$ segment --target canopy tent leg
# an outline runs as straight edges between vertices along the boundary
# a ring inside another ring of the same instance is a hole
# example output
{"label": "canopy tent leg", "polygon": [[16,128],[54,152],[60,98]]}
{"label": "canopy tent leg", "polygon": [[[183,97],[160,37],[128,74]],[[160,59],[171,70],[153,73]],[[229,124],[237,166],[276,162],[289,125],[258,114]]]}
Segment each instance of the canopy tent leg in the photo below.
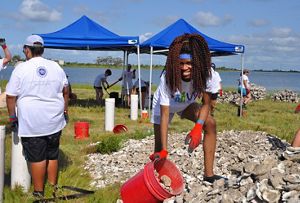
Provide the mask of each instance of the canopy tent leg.
{"label": "canopy tent leg", "polygon": [[151,105],[152,89],[152,76],[153,60],[153,48],[151,45],[150,50],[150,67],[149,82],[148,98],[149,96],[148,112],[149,118],[151,118]]}
{"label": "canopy tent leg", "polygon": [[[241,87],[243,82],[243,81],[242,77],[244,68],[244,55],[242,52],[241,57],[241,71],[240,75],[241,73],[240,82]],[[240,98],[241,96],[240,101],[240,110],[239,108],[240,112],[239,113],[240,117],[242,117],[243,107],[243,92],[241,88]]]}
{"label": "canopy tent leg", "polygon": [[141,86],[141,77],[140,62],[140,47],[141,46],[137,45],[137,55],[138,69],[138,73],[139,89],[139,96],[140,112],[140,116],[142,112],[142,101]]}

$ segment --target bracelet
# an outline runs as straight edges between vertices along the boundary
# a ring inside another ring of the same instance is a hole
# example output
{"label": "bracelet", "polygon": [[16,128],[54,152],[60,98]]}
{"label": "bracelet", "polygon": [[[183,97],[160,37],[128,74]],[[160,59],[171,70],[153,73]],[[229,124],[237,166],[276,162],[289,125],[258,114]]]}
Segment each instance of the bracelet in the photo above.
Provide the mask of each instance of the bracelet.
{"label": "bracelet", "polygon": [[7,45],[5,44],[1,46],[3,47],[1,48],[6,49],[7,47]]}
{"label": "bracelet", "polygon": [[9,118],[16,118],[16,117],[15,113],[14,115],[10,115]]}
{"label": "bracelet", "polygon": [[195,122],[202,125],[204,124],[204,120],[199,119]]}

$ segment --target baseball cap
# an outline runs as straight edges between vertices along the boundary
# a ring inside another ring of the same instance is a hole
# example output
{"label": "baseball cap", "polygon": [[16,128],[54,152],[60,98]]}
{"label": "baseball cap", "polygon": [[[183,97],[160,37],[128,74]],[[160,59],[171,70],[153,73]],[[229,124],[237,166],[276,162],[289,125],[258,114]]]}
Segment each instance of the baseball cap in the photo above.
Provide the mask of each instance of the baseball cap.
{"label": "baseball cap", "polygon": [[26,46],[35,47],[39,47],[44,46],[44,42],[42,38],[40,36],[36,35],[31,35],[27,37],[26,40],[25,44]]}

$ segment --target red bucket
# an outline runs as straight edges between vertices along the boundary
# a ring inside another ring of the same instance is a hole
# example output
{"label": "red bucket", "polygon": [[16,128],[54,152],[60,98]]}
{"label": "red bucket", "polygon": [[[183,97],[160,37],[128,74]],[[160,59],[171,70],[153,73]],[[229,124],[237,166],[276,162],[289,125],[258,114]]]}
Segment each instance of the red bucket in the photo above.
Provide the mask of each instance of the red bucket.
{"label": "red bucket", "polygon": [[75,139],[81,139],[88,138],[89,136],[89,123],[87,122],[76,122],[74,125],[75,135]]}
{"label": "red bucket", "polygon": [[300,104],[296,107],[295,112],[296,113],[300,113]]}
{"label": "red bucket", "polygon": [[[173,196],[181,194],[184,188],[184,181],[182,176],[180,172],[177,168],[175,164],[168,160],[159,160],[161,161],[151,162],[145,165],[144,169],[124,183],[121,188],[121,196],[124,203],[156,203],[163,202],[164,200]],[[158,179],[164,175],[168,176],[171,180],[171,184],[172,192],[168,191],[161,186]],[[155,175],[155,170],[159,175],[157,178]]]}

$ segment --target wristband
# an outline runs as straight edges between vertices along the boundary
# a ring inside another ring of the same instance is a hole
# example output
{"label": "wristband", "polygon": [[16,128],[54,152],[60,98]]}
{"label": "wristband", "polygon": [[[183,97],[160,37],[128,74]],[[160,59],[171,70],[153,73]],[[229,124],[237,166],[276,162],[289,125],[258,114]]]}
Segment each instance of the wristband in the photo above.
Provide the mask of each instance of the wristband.
{"label": "wristband", "polygon": [[3,45],[2,46],[3,50],[7,48],[7,45],[5,44]]}
{"label": "wristband", "polygon": [[16,115],[10,115],[9,118],[16,118]]}
{"label": "wristband", "polygon": [[202,125],[204,124],[204,120],[199,119],[195,122]]}

